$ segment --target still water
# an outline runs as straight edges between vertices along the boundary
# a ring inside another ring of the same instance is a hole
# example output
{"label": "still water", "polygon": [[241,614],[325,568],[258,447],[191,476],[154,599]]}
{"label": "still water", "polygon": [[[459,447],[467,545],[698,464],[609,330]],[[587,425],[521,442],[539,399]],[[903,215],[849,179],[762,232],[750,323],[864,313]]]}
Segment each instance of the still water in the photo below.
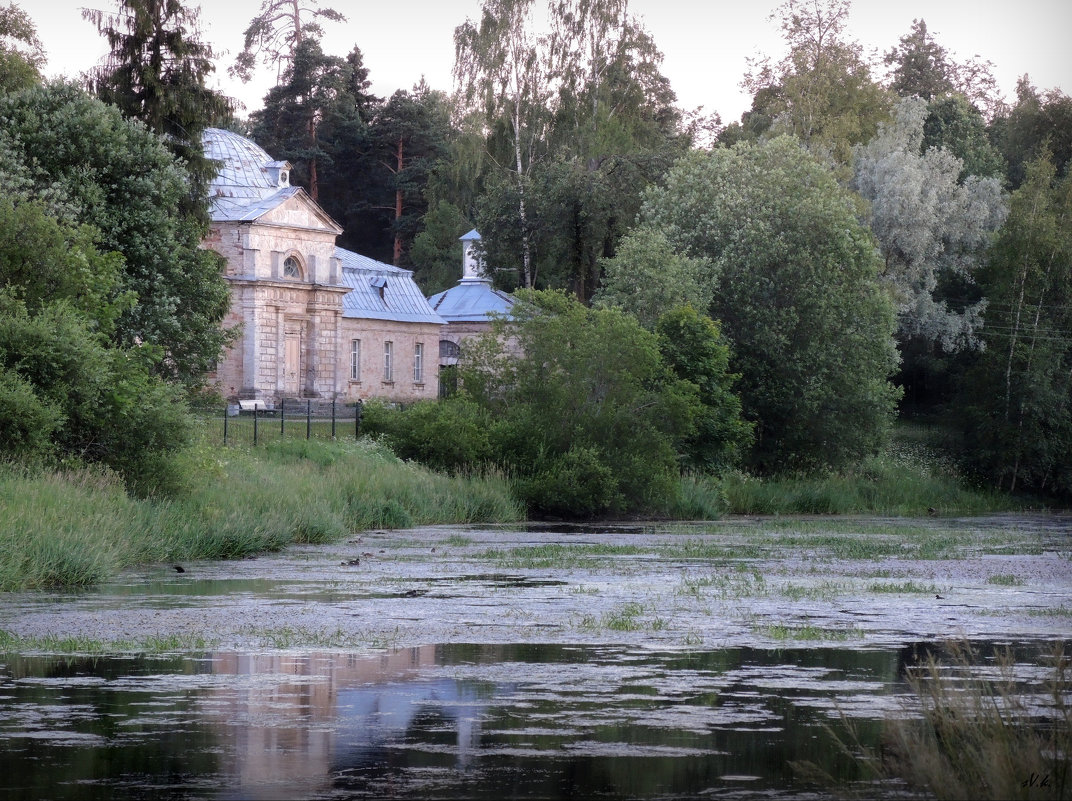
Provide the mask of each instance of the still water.
{"label": "still water", "polygon": [[[852,719],[865,746],[879,743],[882,716],[900,714],[909,702],[903,669],[925,654],[924,644],[890,649],[799,648],[662,651],[616,646],[444,644],[402,649],[373,657],[334,652],[214,653],[156,657],[0,657],[0,799],[153,798],[484,798],[815,797],[816,788],[801,781],[790,763],[809,760],[842,779],[853,780],[855,767],[832,747],[828,726],[839,729],[844,716]],[[1021,642],[1016,658],[1030,663],[1049,646]]]}

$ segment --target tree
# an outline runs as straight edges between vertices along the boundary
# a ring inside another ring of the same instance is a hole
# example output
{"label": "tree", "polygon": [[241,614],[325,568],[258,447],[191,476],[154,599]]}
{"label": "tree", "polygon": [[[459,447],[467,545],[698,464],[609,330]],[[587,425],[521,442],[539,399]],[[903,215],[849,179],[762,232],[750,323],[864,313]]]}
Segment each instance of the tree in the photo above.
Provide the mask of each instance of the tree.
{"label": "tree", "polygon": [[599,287],[601,258],[613,256],[618,240],[633,226],[643,188],[658,178],[688,149],[693,128],[683,124],[683,115],[674,105],[676,97],[659,69],[662,57],[652,38],[627,11],[627,4],[618,0],[554,0],[548,4],[549,33],[537,36],[532,21],[533,0],[486,3],[480,27],[470,22],[456,30],[458,59],[455,72],[463,99],[462,106],[481,127],[487,149],[485,189],[476,205],[476,217],[491,263],[517,269],[521,286],[569,288],[587,302]]}
{"label": "tree", "polygon": [[675,252],[664,234],[656,229],[641,225],[624,237],[614,258],[603,262],[603,283],[592,304],[599,307],[618,307],[636,316],[645,328],[652,329],[662,316],[676,306],[691,306],[697,309],[707,309],[711,305],[713,285],[711,279],[712,266],[705,258],[690,258]]}
{"label": "tree", "polygon": [[881,125],[877,136],[865,146],[855,147],[853,187],[870,203],[870,225],[879,242],[883,259],[882,277],[891,288],[899,310],[899,331],[902,338],[920,337],[951,352],[977,345],[975,333],[985,302],[959,303],[953,309],[937,292],[944,274],[967,283],[989,244],[991,234],[1002,225],[1006,211],[998,179],[969,176],[961,183],[962,162],[943,148],[923,149],[927,104],[922,99],[905,99],[898,104],[893,123]]}
{"label": "tree", "polygon": [[1024,183],[1012,194],[1010,213],[980,279],[989,302],[982,334],[987,346],[966,384],[961,406],[969,462],[1003,491],[1027,490],[1072,498],[1072,177],[1058,177],[1056,165],[1045,155],[1026,164]]}
{"label": "tree", "polygon": [[393,235],[392,264],[403,265],[405,253],[418,231],[421,218],[428,209],[424,191],[430,170],[445,152],[449,125],[445,98],[439,93],[434,93],[422,82],[410,93],[400,89],[378,109],[371,126],[370,134],[377,152],[379,163],[391,176],[388,185],[393,191],[392,216],[390,228]]}
{"label": "tree", "polygon": [[962,183],[970,176],[1003,178],[1006,171],[1005,161],[988,137],[985,120],[981,112],[969,103],[965,97],[958,93],[929,101],[923,128],[922,151],[944,148],[959,159],[963,164],[958,180]]}
{"label": "tree", "polygon": [[698,391],[699,406],[694,415],[694,432],[677,446],[687,467],[709,473],[716,472],[735,465],[752,441],[752,426],[741,418],[741,399],[733,392],[733,385],[741,376],[729,373],[730,349],[722,338],[720,325],[688,305],[672,307],[660,317],[655,327],[663,360],[677,377],[694,385]]}
{"label": "tree", "polygon": [[455,30],[455,84],[462,107],[482,111],[485,130],[502,141],[505,160],[497,160],[510,175],[516,191],[518,228],[520,232],[521,273],[524,287],[534,287],[527,207],[527,184],[533,165],[543,155],[552,114],[548,109],[551,100],[550,68],[540,42],[533,29],[532,12],[533,0],[484,0],[479,25],[469,20]]}
{"label": "tree", "polygon": [[307,38],[297,46],[293,59],[284,76],[284,82],[268,91],[262,109],[252,114],[250,120],[253,139],[275,157],[292,162],[294,182],[305,186],[313,200],[321,202],[322,179],[343,191],[327,191],[322,203],[333,214],[343,205],[339,199],[346,196],[344,185],[355,176],[346,169],[335,169],[336,162],[346,160],[351,171],[355,160],[368,153],[371,146],[368,138],[367,124],[372,115],[372,104],[378,99],[356,92],[368,86],[360,52],[356,47],[349,60],[325,54],[316,40]]}
{"label": "tree", "polygon": [[1025,74],[1017,84],[1017,102],[1007,113],[993,120],[990,129],[991,137],[1008,164],[1008,185],[1010,189],[1017,189],[1025,178],[1027,164],[1047,153],[1056,166],[1058,176],[1067,175],[1072,157],[1072,98],[1055,89],[1041,93]]}
{"label": "tree", "polygon": [[190,175],[159,139],[141,124],[125,120],[118,111],[69,84],[57,83],[0,97],[0,173],[10,194],[40,201],[50,213],[67,223],[91,225],[100,232],[99,249],[121,253],[125,262],[116,290],[135,294],[137,301],[119,315],[112,338],[115,343],[130,347],[141,344],[160,349],[156,369],[162,375],[197,384],[231,337],[219,325],[229,307],[229,289],[222,275],[221,257],[199,247],[208,230],[202,221],[178,212],[190,196]]}
{"label": "tree", "polygon": [[6,7],[0,7],[0,93],[15,91],[35,85],[41,81],[40,70],[45,61],[45,53],[31,18],[20,8],[12,2]]}
{"label": "tree", "polygon": [[[768,127],[772,133],[792,133],[817,155],[844,164],[849,160],[851,146],[872,139],[880,122],[887,117],[890,104],[888,94],[873,80],[870,67],[859,44],[844,38],[850,7],[849,0],[788,0],[771,15],[779,19],[789,53],[779,62],[773,65],[768,56],[755,62],[742,84],[754,94],[753,106],[742,121],[745,127],[760,133]],[[767,126],[754,124],[753,115],[759,115]]]}
{"label": "tree", "polygon": [[105,64],[90,74],[89,87],[104,102],[118,107],[126,118],[141,120],[150,130],[162,138],[176,155],[185,161],[192,181],[186,211],[207,218],[205,198],[209,184],[218,168],[204,157],[201,141],[203,129],[221,124],[231,117],[233,102],[220,93],[207,87],[205,81],[215,70],[213,49],[198,40],[197,11],[186,8],[180,0],[120,0],[120,12],[108,16],[97,9],[85,9],[83,14],[108,41],[111,52]]}
{"label": "tree", "polygon": [[422,220],[422,230],[415,236],[410,254],[415,268],[415,278],[425,295],[430,295],[453,286],[461,276],[463,248],[459,238],[472,227],[458,208],[449,202],[441,200],[425,214]]}
{"label": "tree", "polygon": [[678,491],[678,459],[673,445],[692,432],[696,388],[668,371],[660,356],[658,338],[620,310],[587,308],[563,292],[522,292],[511,323],[499,321],[498,330],[467,350],[461,383],[465,393],[497,420],[493,447],[533,513],[580,516],[659,510],[666,507]]}
{"label": "tree", "polygon": [[569,153],[584,161],[631,154],[641,150],[658,149],[681,136],[678,128],[684,116],[675,106],[676,98],[668,80],[659,70],[663,57],[651,36],[628,11],[628,0],[559,0],[549,3],[552,32],[548,44],[552,75],[557,89],[557,106],[554,125],[555,151]]}
{"label": "tree", "polygon": [[946,49],[940,46],[929,32],[925,20],[914,19],[909,33],[901,37],[898,46],[886,52],[884,56],[884,63],[892,69],[890,88],[901,97],[918,97],[928,100],[946,95],[955,90],[955,68]]}
{"label": "tree", "polygon": [[259,57],[265,65],[275,65],[277,74],[277,80],[281,80],[293,63],[299,45],[308,40],[318,40],[324,34],[319,20],[341,22],[347,19],[339,12],[330,8],[320,8],[317,0],[262,0],[260,12],[250,23],[244,32],[244,46],[229,71],[244,81],[249,81]]}
{"label": "tree", "polygon": [[749,460],[760,470],[799,469],[846,465],[876,450],[886,438],[899,392],[887,380],[897,363],[892,305],[878,279],[879,266],[872,237],[856,220],[854,201],[833,177],[788,136],[760,144],[743,143],[686,158],[668,173],[665,187],[649,189],[642,215],[643,224],[663,232],[675,250],[683,256],[709,259],[713,299],[709,315],[720,322],[734,354],[731,370],[741,374],[740,389],[745,418],[756,425],[756,439]]}
{"label": "tree", "polygon": [[101,253],[94,245],[95,231],[86,226],[74,226],[51,217],[39,202],[0,200],[0,456],[23,459],[60,458],[104,463],[118,471],[132,489],[144,493],[168,489],[176,477],[166,456],[184,442],[189,427],[177,390],[152,375],[157,351],[150,345],[118,345],[108,337],[120,310],[134,299],[125,295],[115,296],[122,260],[116,253]]}

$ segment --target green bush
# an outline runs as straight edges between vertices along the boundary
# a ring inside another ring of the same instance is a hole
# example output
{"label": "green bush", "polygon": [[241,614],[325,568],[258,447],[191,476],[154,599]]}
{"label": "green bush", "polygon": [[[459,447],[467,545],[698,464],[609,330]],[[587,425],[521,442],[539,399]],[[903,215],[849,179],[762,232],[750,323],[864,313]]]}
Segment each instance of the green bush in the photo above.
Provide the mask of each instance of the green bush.
{"label": "green bush", "polygon": [[518,480],[516,484],[518,493],[531,511],[542,516],[591,517],[609,512],[619,512],[627,507],[613,469],[602,461],[601,456],[595,449],[578,447],[549,459],[545,466],[533,475]]}
{"label": "green bush", "polygon": [[487,412],[465,396],[457,396],[440,401],[421,401],[404,408],[397,408],[381,402],[373,401],[366,404],[363,420],[363,432],[381,435],[385,441],[400,458],[418,461],[436,470],[444,471],[452,474],[481,468],[493,458],[490,436],[491,420]]}

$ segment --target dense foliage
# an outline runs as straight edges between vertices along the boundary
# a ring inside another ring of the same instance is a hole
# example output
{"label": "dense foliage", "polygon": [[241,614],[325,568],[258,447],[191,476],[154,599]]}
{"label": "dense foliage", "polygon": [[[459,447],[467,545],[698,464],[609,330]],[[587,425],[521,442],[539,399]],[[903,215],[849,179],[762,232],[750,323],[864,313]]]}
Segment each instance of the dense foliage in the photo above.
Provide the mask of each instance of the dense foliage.
{"label": "dense foliage", "polygon": [[793,138],[782,137],[758,146],[745,143],[685,159],[669,173],[665,187],[649,191],[643,213],[645,225],[660,229],[681,254],[711,261],[712,317],[720,321],[734,351],[733,370],[741,374],[740,388],[745,416],[757,426],[750,462],[762,470],[845,466],[879,448],[888,432],[899,392],[887,380],[898,362],[893,342],[894,317],[892,305],[878,281],[878,263],[870,233],[857,222],[851,197]]}
{"label": "dense foliage", "polygon": [[16,203],[0,201],[0,431],[0,456],[42,460],[69,460],[104,463],[121,474],[132,489],[144,493],[172,489],[176,474],[168,457],[185,441],[187,420],[179,392],[153,374],[155,355],[152,346],[116,346],[110,339],[120,311],[134,303],[133,295],[113,295],[123,261],[115,254],[101,254],[94,245],[94,229],[67,225],[48,215],[43,205],[30,201]]}
{"label": "dense foliage", "polygon": [[205,194],[217,168],[204,155],[201,142],[203,129],[225,123],[231,116],[233,102],[221,93],[208,87],[205,82],[215,70],[212,48],[200,41],[197,20],[198,13],[179,0],[120,0],[118,13],[105,14],[98,9],[85,9],[83,14],[109,42],[110,52],[104,64],[91,72],[89,82],[93,93],[107,104],[117,106],[126,118],[141,120],[149,130],[162,137],[164,142],[185,164],[189,177],[189,195],[183,213],[204,216],[206,212]]}
{"label": "dense foliage", "polygon": [[128,347],[149,343],[159,350],[154,370],[167,377],[197,383],[230,337],[219,325],[228,307],[229,290],[222,276],[220,256],[199,247],[207,229],[202,219],[179,213],[190,192],[189,174],[157,136],[71,84],[57,83],[0,96],[0,174],[11,196],[40,199],[52,214],[68,223],[93,225],[100,233],[99,248],[124,256],[117,290],[133,293],[138,301],[122,310],[111,336],[114,343]]}
{"label": "dense foliage", "polygon": [[397,412],[371,404],[364,421],[365,431],[383,434],[400,455],[453,471],[494,467],[505,472],[532,514],[574,516],[659,512],[674,504],[680,491],[679,475],[683,465],[705,468],[733,462],[738,448],[747,441],[749,429],[739,418],[739,402],[730,389],[734,377],[727,373],[728,354],[715,325],[689,308],[668,315],[658,335],[644,329],[632,317],[616,309],[590,309],[563,293],[539,291],[523,293],[513,321],[500,320],[497,330],[466,350],[459,396],[435,404],[424,402]]}
{"label": "dense foliage", "polygon": [[980,279],[988,300],[983,336],[987,347],[967,379],[961,399],[969,462],[1001,488],[1009,491],[1026,490],[1072,497],[1072,177],[1057,178],[1055,165],[1046,157],[1028,163],[1023,183],[1012,196],[1010,214]]}

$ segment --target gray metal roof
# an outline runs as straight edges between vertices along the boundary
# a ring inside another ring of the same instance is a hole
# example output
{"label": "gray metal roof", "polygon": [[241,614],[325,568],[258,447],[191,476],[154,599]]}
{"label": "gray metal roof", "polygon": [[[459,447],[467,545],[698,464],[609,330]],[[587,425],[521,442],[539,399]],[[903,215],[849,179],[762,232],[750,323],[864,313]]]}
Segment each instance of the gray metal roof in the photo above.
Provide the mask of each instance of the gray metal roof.
{"label": "gray metal roof", "polygon": [[205,156],[218,163],[219,171],[211,186],[211,217],[217,221],[251,220],[268,210],[299,191],[297,187],[290,187],[288,180],[280,180],[279,171],[289,168],[288,163],[275,160],[255,142],[234,132],[208,127],[203,133],[202,140]]}
{"label": "gray metal roof", "polygon": [[413,279],[411,271],[383,263],[336,246],[334,256],[340,260],[342,268],[342,283],[352,289],[343,298],[343,317],[446,324],[445,320],[431,308]]}
{"label": "gray metal roof", "polygon": [[516,300],[508,294],[493,288],[489,280],[474,278],[464,278],[453,287],[429,297],[428,302],[438,315],[448,322],[486,322],[491,314],[509,315]]}

